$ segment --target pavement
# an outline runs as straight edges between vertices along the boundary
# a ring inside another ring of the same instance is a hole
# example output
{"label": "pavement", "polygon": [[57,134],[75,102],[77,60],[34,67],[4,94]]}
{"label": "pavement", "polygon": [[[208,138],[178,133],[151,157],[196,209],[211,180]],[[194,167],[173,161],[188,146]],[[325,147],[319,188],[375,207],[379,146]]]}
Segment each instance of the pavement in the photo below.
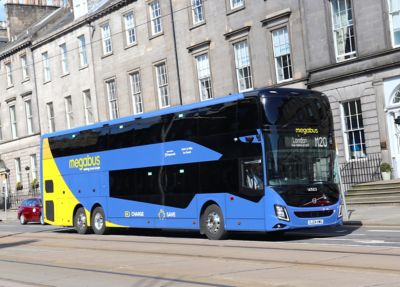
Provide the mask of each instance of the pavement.
{"label": "pavement", "polygon": [[[384,204],[386,205],[374,204],[376,205],[370,204],[372,205],[347,205],[348,217],[344,216],[344,225],[354,225],[390,227],[400,227],[400,204]],[[3,210],[0,211],[0,223],[11,222],[17,222],[17,209],[11,209],[6,212]]]}

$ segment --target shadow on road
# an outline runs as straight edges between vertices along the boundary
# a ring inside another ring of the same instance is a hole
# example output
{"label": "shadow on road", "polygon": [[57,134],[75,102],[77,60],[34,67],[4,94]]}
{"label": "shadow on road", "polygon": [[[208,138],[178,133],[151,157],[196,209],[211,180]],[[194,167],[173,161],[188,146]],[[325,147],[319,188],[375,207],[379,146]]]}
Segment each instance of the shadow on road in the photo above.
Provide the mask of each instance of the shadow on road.
{"label": "shadow on road", "polygon": [[[358,230],[362,226],[340,226],[336,227],[325,227],[308,229],[304,229],[282,232],[270,232],[266,233],[258,232],[230,232],[228,239],[231,240],[265,241],[296,241],[317,238],[328,238],[345,236]],[[110,235],[136,236],[182,238],[196,238],[201,239],[207,237],[200,235],[198,231],[180,230],[145,229],[123,228],[112,228],[109,233]],[[73,228],[61,228],[52,231],[59,233],[77,233]]]}

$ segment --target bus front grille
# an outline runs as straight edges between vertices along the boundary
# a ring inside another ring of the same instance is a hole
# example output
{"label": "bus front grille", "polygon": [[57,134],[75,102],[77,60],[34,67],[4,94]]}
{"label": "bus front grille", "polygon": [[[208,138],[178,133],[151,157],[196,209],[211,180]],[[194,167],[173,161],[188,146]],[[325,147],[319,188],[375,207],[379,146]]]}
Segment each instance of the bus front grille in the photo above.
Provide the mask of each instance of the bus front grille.
{"label": "bus front grille", "polygon": [[297,217],[302,218],[312,218],[323,217],[327,217],[332,215],[334,211],[332,210],[325,210],[323,211],[306,211],[308,212],[298,211],[294,212]]}

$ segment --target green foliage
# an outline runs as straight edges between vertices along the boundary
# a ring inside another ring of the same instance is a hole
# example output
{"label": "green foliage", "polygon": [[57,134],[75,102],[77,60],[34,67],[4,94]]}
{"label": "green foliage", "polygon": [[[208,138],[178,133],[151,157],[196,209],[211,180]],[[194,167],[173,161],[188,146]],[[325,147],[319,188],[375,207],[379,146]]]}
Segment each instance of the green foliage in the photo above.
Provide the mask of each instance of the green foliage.
{"label": "green foliage", "polygon": [[32,182],[31,181],[31,185],[32,189],[38,188],[39,187],[39,183],[37,179],[38,178],[34,178]]}
{"label": "green foliage", "polygon": [[382,164],[381,162],[380,168],[381,172],[391,172],[392,170],[392,169],[389,163],[383,162]]}
{"label": "green foliage", "polygon": [[21,182],[19,181],[17,182],[16,183],[16,190],[22,190],[23,188],[23,186]]}

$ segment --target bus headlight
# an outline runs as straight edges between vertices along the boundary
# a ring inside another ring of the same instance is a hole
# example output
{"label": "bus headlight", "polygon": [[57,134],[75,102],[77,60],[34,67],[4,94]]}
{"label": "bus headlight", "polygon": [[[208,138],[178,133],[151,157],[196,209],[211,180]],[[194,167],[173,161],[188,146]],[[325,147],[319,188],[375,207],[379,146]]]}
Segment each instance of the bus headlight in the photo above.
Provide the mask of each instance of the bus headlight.
{"label": "bus headlight", "polygon": [[342,218],[343,216],[343,206],[341,203],[339,206],[339,211],[338,218]]}
{"label": "bus headlight", "polygon": [[284,207],[280,205],[274,205],[275,211],[275,213],[278,219],[286,221],[288,221],[290,220],[288,214],[286,207]]}

